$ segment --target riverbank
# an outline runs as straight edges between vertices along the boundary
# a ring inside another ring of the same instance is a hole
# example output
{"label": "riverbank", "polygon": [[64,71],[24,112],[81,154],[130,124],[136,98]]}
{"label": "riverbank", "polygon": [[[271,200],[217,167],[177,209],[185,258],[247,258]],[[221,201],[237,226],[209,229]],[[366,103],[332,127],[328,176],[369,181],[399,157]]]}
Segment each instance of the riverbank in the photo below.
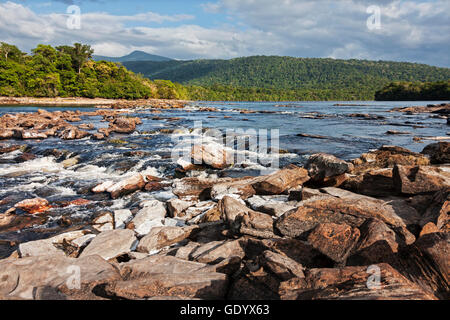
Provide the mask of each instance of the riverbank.
{"label": "riverbank", "polygon": [[128,100],[122,99],[111,99],[93,98],[95,99],[77,97],[73,98],[63,98],[59,97],[53,98],[19,97],[0,97],[0,105],[40,106],[89,106],[103,108],[127,108],[139,106],[151,106],[157,108],[181,108],[191,102],[186,100],[151,99]]}

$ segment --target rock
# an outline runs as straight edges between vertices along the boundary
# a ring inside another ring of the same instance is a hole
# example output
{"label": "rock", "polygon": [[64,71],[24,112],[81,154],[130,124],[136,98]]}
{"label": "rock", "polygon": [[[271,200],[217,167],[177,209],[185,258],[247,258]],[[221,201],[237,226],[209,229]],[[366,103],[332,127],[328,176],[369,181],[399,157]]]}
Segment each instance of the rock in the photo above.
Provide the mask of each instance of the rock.
{"label": "rock", "polygon": [[434,194],[431,200],[427,205],[425,211],[422,216],[420,221],[420,225],[424,227],[429,223],[433,223],[439,231],[446,232],[450,232],[450,189],[448,188]]}
{"label": "rock", "polygon": [[181,199],[185,199],[194,200],[192,199],[208,200],[212,197],[210,196],[211,188],[217,181],[214,179],[206,179],[194,177],[192,178],[184,178],[175,182],[173,186],[172,192]]}
{"label": "rock", "polygon": [[90,190],[94,193],[99,193],[106,192],[108,188],[112,187],[114,184],[114,182],[112,181],[107,181],[98,185]]}
{"label": "rock", "polygon": [[0,131],[0,140],[3,139],[5,140],[10,139],[14,137],[14,131],[12,130],[3,129],[1,130]]}
{"label": "rock", "polygon": [[429,156],[432,164],[441,164],[450,163],[450,142],[439,142],[437,143],[431,144],[425,147],[421,153]]}
{"label": "rock", "polygon": [[[74,259],[58,256],[39,256],[19,259],[5,260],[0,260],[0,299],[25,299],[29,300],[42,298],[42,296],[37,294],[43,288],[49,288],[51,291],[56,292],[69,299],[86,300],[101,299],[101,297],[95,295],[95,288],[112,281],[116,281],[120,279],[120,274],[114,267],[98,256],[92,256]],[[76,275],[80,275],[79,280]]]}
{"label": "rock", "polygon": [[69,140],[82,139],[90,135],[88,132],[81,130],[80,130],[75,127],[71,127],[71,128],[66,129],[60,134],[60,138],[64,140]]}
{"label": "rock", "polygon": [[182,241],[190,236],[198,227],[197,226],[193,227],[188,227],[184,228],[178,227],[156,227],[152,228],[148,234],[141,239],[137,248],[137,252],[150,253],[156,251],[165,247],[170,246],[177,243]]}
{"label": "rock", "polygon": [[138,173],[107,188],[106,191],[110,193],[112,198],[115,199],[119,198],[134,192],[140,190],[144,187],[146,183],[143,176],[142,175]]}
{"label": "rock", "polygon": [[382,261],[388,256],[398,252],[400,246],[405,245],[404,241],[401,241],[393,230],[388,227],[384,222],[374,219],[368,219],[360,228],[361,235],[357,245],[354,250],[354,254],[348,259],[352,265],[357,265],[375,263]]}
{"label": "rock", "polygon": [[96,214],[91,223],[94,229],[100,232],[112,230],[114,229],[114,217],[112,213],[108,211],[103,211]]}
{"label": "rock", "polygon": [[361,194],[371,196],[379,197],[383,197],[390,196],[396,194],[396,191],[394,187],[393,176],[393,169],[389,168],[383,169],[376,169],[370,170],[360,175],[348,176],[348,179],[339,187]]}
{"label": "rock", "polygon": [[423,236],[428,234],[435,233],[439,232],[439,228],[432,222],[429,222],[423,227],[419,236],[419,238]]}
{"label": "rock", "polygon": [[78,164],[80,160],[80,157],[78,156],[76,157],[70,158],[63,161],[60,163],[62,164],[64,168],[68,168],[74,166]]}
{"label": "rock", "polygon": [[109,127],[110,131],[118,133],[123,133],[128,134],[133,133],[136,129],[136,119],[134,118],[127,118],[122,117],[115,119],[112,123],[111,122]]}
{"label": "rock", "polygon": [[191,201],[186,201],[178,199],[171,199],[167,202],[167,206],[169,213],[172,218],[183,216],[184,211],[188,208],[195,205],[195,202]]}
{"label": "rock", "polygon": [[325,223],[317,226],[308,236],[308,242],[315,248],[330,258],[337,263],[344,263],[347,258],[355,247],[360,235],[360,231],[357,229],[344,224]]}
{"label": "rock", "polygon": [[234,179],[228,181],[220,180],[211,187],[210,195],[213,200],[217,201],[221,200],[225,196],[229,196],[233,195],[237,197],[237,198],[246,199],[256,194],[252,184],[261,179],[262,178],[247,177],[242,178]]}
{"label": "rock", "polygon": [[46,139],[47,137],[48,136],[44,133],[42,133],[37,131],[33,131],[29,130],[31,131],[21,131],[21,138],[25,140],[40,139]]}
{"label": "rock", "polygon": [[120,266],[120,274],[124,280],[129,280],[140,279],[153,274],[186,274],[200,272],[208,266],[202,263],[186,261],[172,256],[168,256],[154,255],[146,258],[132,261],[125,263]]}
{"label": "rock", "polygon": [[270,215],[278,217],[283,215],[284,213],[296,208],[296,206],[292,204],[286,203],[286,199],[282,199],[270,196],[254,196],[246,200],[246,201],[253,210],[269,214]]}
{"label": "rock", "polygon": [[130,223],[138,236],[143,236],[149,233],[152,228],[162,226],[162,222],[166,216],[167,212],[164,203],[157,200],[153,200],[145,203],[145,205],[135,216]]}
{"label": "rock", "polygon": [[398,215],[393,207],[381,200],[371,199],[367,197],[355,195],[353,197],[349,196],[341,198],[330,197],[317,200],[313,198],[309,200],[301,202],[299,208],[286,213],[276,221],[275,226],[283,235],[290,237],[296,237],[300,236],[304,233],[313,229],[320,224],[326,223],[347,224],[353,227],[359,227],[366,219],[375,218],[395,227],[402,228],[410,239],[410,241],[414,241],[414,237],[406,231],[406,225],[402,218]]}
{"label": "rock", "polygon": [[450,170],[445,168],[418,166],[404,166],[398,165],[394,167],[393,174],[394,186],[398,192],[411,195],[418,194],[435,192],[450,187]]}
{"label": "rock", "polygon": [[[80,231],[75,231],[66,233],[47,239],[28,242],[20,244],[18,250],[21,258],[27,257],[44,256],[48,255],[57,256],[66,256],[77,257],[80,249],[88,243],[81,241],[76,242],[77,239],[81,238],[86,236],[88,232]],[[74,245],[71,243],[75,241]]]}
{"label": "rock", "polygon": [[308,172],[304,169],[293,165],[291,165],[283,169],[278,171],[273,174],[264,177],[257,181],[252,184],[252,186],[258,195],[272,195],[281,194],[286,192],[290,189],[300,186],[309,180]]}
{"label": "rock", "polygon": [[258,260],[259,264],[263,266],[265,270],[270,272],[274,274],[279,278],[284,281],[288,280],[294,277],[303,278],[305,277],[304,272],[304,267],[300,264],[294,260],[290,258],[280,254],[267,250],[262,253],[262,254]]}
{"label": "rock", "polygon": [[[330,186],[330,178],[334,177],[341,176],[353,170],[354,166],[352,164],[337,158],[329,154],[319,153],[320,154],[315,154],[310,157],[305,167],[308,171],[309,175],[314,183],[325,184]],[[333,185],[340,185],[339,183]]]}
{"label": "rock", "polygon": [[126,209],[122,210],[118,210],[114,211],[114,228],[117,229],[123,229],[125,228],[127,223],[132,220],[133,216],[132,212],[130,210]]}
{"label": "rock", "polygon": [[[313,269],[309,270],[305,278],[294,278],[280,284],[279,293],[282,300],[361,300],[436,300],[436,297],[430,294],[403,276],[388,264],[380,264],[371,270],[367,267],[349,267],[330,269]],[[379,286],[375,279],[373,272],[380,271],[380,281]]]}
{"label": "rock", "polygon": [[404,148],[393,146],[384,146],[377,150],[363,154],[360,158],[353,160],[354,168],[352,172],[354,174],[360,174],[373,169],[392,168],[396,165],[429,165],[430,161],[427,157],[421,154],[412,152],[409,150]]}
{"label": "rock", "polygon": [[119,229],[117,230],[105,231],[96,236],[80,255],[80,258],[87,257],[93,255],[98,255],[104,259],[108,260],[116,258],[133,250],[136,246],[137,240],[132,230],[127,230]]}
{"label": "rock", "polygon": [[212,144],[194,145],[191,151],[191,156],[195,164],[205,164],[213,168],[218,169],[223,169],[233,164],[233,160],[234,160],[222,146],[218,144],[214,144],[210,143]]}
{"label": "rock", "polygon": [[39,198],[36,198],[32,199],[27,199],[20,202],[16,204],[15,205],[14,207],[22,210],[30,214],[35,214],[42,213],[47,211],[52,208],[51,207],[46,199]]}
{"label": "rock", "polygon": [[251,210],[239,201],[231,197],[225,196],[219,203],[219,208],[225,221],[227,221],[232,231],[257,237],[270,238],[274,236],[273,231],[273,218],[269,215]]}
{"label": "rock", "polygon": [[188,260],[192,260],[198,262],[209,264],[216,264],[221,262],[231,257],[238,257],[241,259],[243,259],[245,255],[244,246],[245,248],[245,242],[241,240],[230,240],[226,241],[214,241],[204,244],[199,244],[190,248],[186,251],[185,250],[177,251],[176,256]]}
{"label": "rock", "polygon": [[224,299],[227,291],[228,282],[226,274],[208,272],[202,273],[163,273],[151,274],[143,278],[126,281],[119,281],[108,284],[105,288],[106,293],[112,296],[128,299],[146,299],[159,296],[172,297],[197,298],[211,300],[215,300]]}

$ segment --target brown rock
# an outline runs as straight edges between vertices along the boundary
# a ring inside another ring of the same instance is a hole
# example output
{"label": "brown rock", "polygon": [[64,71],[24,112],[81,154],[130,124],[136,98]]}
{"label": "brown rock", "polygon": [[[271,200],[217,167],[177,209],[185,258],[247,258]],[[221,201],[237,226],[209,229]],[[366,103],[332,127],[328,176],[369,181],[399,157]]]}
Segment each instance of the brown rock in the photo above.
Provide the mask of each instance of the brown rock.
{"label": "brown rock", "polygon": [[112,296],[128,299],[144,299],[151,298],[156,296],[198,298],[202,299],[213,300],[223,299],[226,295],[228,280],[225,274],[209,272],[203,273],[164,273],[152,274],[140,279],[125,281],[119,281],[115,283],[111,283],[106,286],[105,291]]}
{"label": "brown rock", "polygon": [[290,188],[295,188],[302,185],[310,179],[307,170],[301,168],[294,165],[290,165],[284,169],[278,171],[273,174],[264,177],[252,184],[252,188],[253,187],[257,194],[264,195],[270,195],[281,194],[287,192]]}
{"label": "brown rock", "polygon": [[340,187],[360,194],[371,196],[380,197],[390,196],[396,194],[394,186],[392,168],[386,168],[384,169],[376,169],[370,170],[365,173],[361,175],[348,176],[348,179]]}
{"label": "brown rock", "polygon": [[150,253],[153,251],[158,250],[182,241],[190,236],[194,232],[199,228],[196,226],[181,228],[183,227],[155,227],[150,230],[150,233],[141,239],[137,248],[137,252]]}
{"label": "brown rock", "polygon": [[40,198],[36,198],[32,199],[27,199],[20,202],[15,205],[14,207],[22,210],[30,214],[34,214],[41,213],[48,211],[51,207],[48,201],[44,199]]}
{"label": "brown rock", "polygon": [[434,195],[429,203],[427,203],[426,209],[424,213],[420,222],[420,226],[424,226],[432,222],[440,231],[445,232],[450,232],[450,189],[446,189],[438,192]]}
{"label": "brown rock", "polygon": [[360,235],[360,231],[356,228],[353,228],[347,225],[343,224],[325,223],[318,226],[309,234],[308,241],[312,246],[333,260],[338,263],[343,263],[347,258],[355,247]]}
{"label": "brown rock", "polygon": [[[342,183],[345,178],[344,174],[350,172],[354,168],[353,164],[347,162],[328,154],[320,153],[319,154],[315,154],[310,157],[305,167],[308,171],[309,175],[314,183],[325,184],[331,187],[332,183],[330,182],[334,181],[334,185],[340,185],[339,181]],[[339,175],[339,179],[335,178]]]}
{"label": "brown rock", "polygon": [[136,118],[127,118],[121,117],[116,119],[111,123],[109,128],[112,132],[129,134],[134,132],[136,129]]}
{"label": "brown rock", "polygon": [[304,270],[303,266],[294,260],[283,255],[267,250],[266,249],[260,257],[258,261],[260,265],[262,265],[265,270],[272,273],[284,281],[288,280],[294,277],[304,278]]}
{"label": "brown rock", "polygon": [[[388,264],[380,264],[373,269],[368,269],[368,267],[348,267],[332,269],[316,269],[308,270],[305,279],[301,278],[294,278],[280,284],[279,292],[282,300],[334,300],[338,299],[345,300],[435,300],[437,298],[403,276]],[[373,273],[377,271],[380,271],[380,284],[377,283]]]}
{"label": "brown rock", "polygon": [[450,142],[439,142],[437,143],[431,144],[425,147],[421,153],[429,156],[432,164],[441,164],[450,163]]}
{"label": "brown rock", "polygon": [[394,167],[393,173],[394,185],[397,191],[408,195],[427,193],[435,192],[450,187],[450,172],[437,167],[413,166],[404,166],[398,165]]}
{"label": "brown rock", "polygon": [[192,159],[194,160],[194,164],[198,165],[205,164],[212,167],[216,169],[222,169],[227,167],[233,164],[233,159],[224,148],[217,144],[206,144],[202,145],[193,145],[191,153]]}
{"label": "brown rock", "polygon": [[107,188],[106,191],[110,193],[112,198],[115,199],[119,198],[139,190],[143,189],[146,183],[144,177],[138,173]]}

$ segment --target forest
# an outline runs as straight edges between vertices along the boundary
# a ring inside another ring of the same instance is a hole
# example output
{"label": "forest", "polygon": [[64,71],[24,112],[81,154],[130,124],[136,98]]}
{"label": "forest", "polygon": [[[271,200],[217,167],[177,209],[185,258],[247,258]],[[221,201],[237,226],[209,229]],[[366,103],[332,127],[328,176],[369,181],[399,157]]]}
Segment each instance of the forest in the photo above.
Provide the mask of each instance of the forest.
{"label": "forest", "polygon": [[439,101],[450,100],[450,81],[440,81],[438,82],[394,82],[389,84],[382,89],[376,92],[375,99],[379,101],[414,101],[418,100],[427,101]]}
{"label": "forest", "polygon": [[30,55],[23,52],[13,45],[1,42],[0,47],[0,96],[6,96],[15,97],[19,96],[42,97],[72,97],[138,99],[151,98],[184,99],[188,98],[185,87],[168,81],[151,81],[126,69],[122,64],[104,61],[92,61],[93,51],[90,46],[76,43],[72,46],[64,46],[54,47],[47,45],[38,45]]}

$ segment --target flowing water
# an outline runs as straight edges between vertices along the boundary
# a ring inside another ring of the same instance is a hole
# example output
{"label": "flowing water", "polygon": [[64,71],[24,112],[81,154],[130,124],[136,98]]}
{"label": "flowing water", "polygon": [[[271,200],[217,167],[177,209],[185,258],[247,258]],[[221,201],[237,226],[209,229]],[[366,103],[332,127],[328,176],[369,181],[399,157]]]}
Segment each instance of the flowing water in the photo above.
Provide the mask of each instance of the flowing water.
{"label": "flowing water", "polygon": [[[280,166],[290,163],[302,164],[310,154],[321,152],[330,153],[344,159],[357,158],[363,153],[384,145],[397,145],[419,153],[429,141],[417,144],[412,137],[445,137],[450,130],[444,119],[432,114],[408,114],[388,111],[395,107],[425,105],[430,102],[314,102],[256,103],[197,102],[184,109],[162,110],[159,114],[148,108],[129,109],[127,115],[140,117],[143,123],[134,134],[128,135],[113,134],[107,141],[96,141],[88,139],[65,141],[58,138],[51,138],[40,141],[1,141],[5,144],[27,144],[27,152],[37,155],[35,159],[21,163],[14,161],[21,151],[0,155],[0,214],[20,200],[42,196],[53,204],[83,198],[93,201],[89,205],[54,208],[45,215],[50,218],[45,224],[26,230],[0,233],[0,240],[27,241],[46,237],[59,230],[61,217],[70,217],[79,223],[88,221],[93,213],[100,210],[112,210],[135,207],[142,200],[154,198],[164,200],[174,197],[170,189],[153,193],[143,192],[113,201],[105,194],[96,195],[89,193],[90,188],[107,180],[118,181],[137,172],[143,172],[166,179],[172,176],[177,165],[172,161],[171,152],[178,148],[189,148],[189,139],[183,140],[187,144],[179,146],[179,138],[202,138],[202,130],[192,128],[200,121],[203,128],[228,129],[242,129],[246,134],[262,129],[279,130],[279,147],[284,151],[280,156]],[[262,164],[250,162],[219,172],[218,176],[237,176],[259,174]],[[20,112],[34,112],[38,109],[57,110],[76,110],[81,108],[57,107],[15,107],[0,107],[0,114]],[[109,126],[100,116],[85,118],[80,123],[94,123],[96,129]],[[75,156],[79,157],[78,164],[66,168],[61,161]],[[395,135],[386,135],[387,130],[405,131],[409,134]],[[214,107],[217,111],[199,112],[198,108]],[[369,118],[351,117],[350,114],[370,114]],[[175,135],[170,134],[162,129],[175,129]],[[242,110],[257,111],[254,113],[241,113]],[[129,154],[133,151],[144,151],[144,153]],[[86,107],[83,111],[98,110]],[[57,148],[61,153],[50,152]]]}

